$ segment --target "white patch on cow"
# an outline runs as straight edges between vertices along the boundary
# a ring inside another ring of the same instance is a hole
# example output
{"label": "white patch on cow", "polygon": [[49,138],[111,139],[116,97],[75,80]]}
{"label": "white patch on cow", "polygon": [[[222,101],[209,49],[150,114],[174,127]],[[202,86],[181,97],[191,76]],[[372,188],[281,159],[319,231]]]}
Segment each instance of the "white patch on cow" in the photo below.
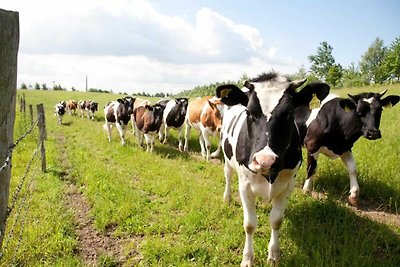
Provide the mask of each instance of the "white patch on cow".
{"label": "white patch on cow", "polygon": [[370,98],[366,99],[368,98],[363,98],[363,101],[369,104],[373,104],[372,103],[374,100],[374,98]]}
{"label": "white patch on cow", "polygon": [[269,118],[271,114],[274,109],[278,104],[280,99],[282,98],[283,94],[288,87],[290,83],[283,77],[277,77],[278,80],[262,82],[253,83],[254,89],[257,94],[263,114]]}
{"label": "white patch on cow", "polygon": [[340,96],[338,96],[334,94],[330,94],[321,102],[321,106],[318,108],[312,109],[309,117],[306,122],[306,126],[309,127],[310,123],[311,125],[312,121],[314,121],[323,105],[332,100],[339,97]]}

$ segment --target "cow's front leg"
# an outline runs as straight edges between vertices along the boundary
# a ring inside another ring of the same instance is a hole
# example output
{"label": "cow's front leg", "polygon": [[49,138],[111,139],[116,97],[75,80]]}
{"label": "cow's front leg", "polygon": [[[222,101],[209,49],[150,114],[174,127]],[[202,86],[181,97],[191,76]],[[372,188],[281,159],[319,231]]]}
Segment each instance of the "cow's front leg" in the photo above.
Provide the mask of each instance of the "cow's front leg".
{"label": "cow's front leg", "polygon": [[178,147],[180,151],[183,151],[184,147],[183,146],[183,127],[182,125],[179,129],[179,145]]}
{"label": "cow's front leg", "polygon": [[346,152],[339,156],[340,157],[347,169],[350,177],[350,195],[348,199],[351,205],[356,207],[358,203],[357,204],[359,192],[359,187],[357,179],[357,176],[356,163],[354,159],[353,155],[351,151]]}
{"label": "cow's front leg", "polygon": [[231,182],[233,174],[233,169],[225,159],[224,171],[225,181],[225,189],[223,198],[225,202],[229,203],[231,200]]}
{"label": "cow's front leg", "polygon": [[303,188],[303,192],[305,193],[309,193],[312,191],[313,185],[313,176],[315,173],[317,166],[317,164],[318,154],[311,155],[310,152],[307,151],[307,178],[304,184]]}
{"label": "cow's front leg", "polygon": [[121,144],[124,145],[125,145],[125,128],[126,130],[125,126],[119,123],[116,123],[116,128],[118,129],[120,136],[121,140]]}
{"label": "cow's front leg", "polygon": [[111,127],[110,123],[106,122],[106,127],[108,139],[109,142],[111,142]]}
{"label": "cow's front leg", "polygon": [[257,219],[255,203],[255,197],[252,191],[249,183],[244,180],[240,178],[239,181],[239,190],[242,204],[243,208],[244,224],[243,224],[245,232],[246,237],[245,244],[243,252],[243,256],[241,264],[241,267],[251,267],[253,264],[254,256],[254,252],[253,235],[257,227]]}

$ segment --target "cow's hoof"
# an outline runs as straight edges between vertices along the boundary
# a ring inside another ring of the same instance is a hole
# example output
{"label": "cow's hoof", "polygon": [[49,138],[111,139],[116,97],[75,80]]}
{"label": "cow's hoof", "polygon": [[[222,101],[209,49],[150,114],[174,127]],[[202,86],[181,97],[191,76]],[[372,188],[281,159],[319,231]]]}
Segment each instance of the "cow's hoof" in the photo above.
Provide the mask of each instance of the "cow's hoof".
{"label": "cow's hoof", "polygon": [[243,258],[243,259],[240,266],[243,267],[252,267],[253,265],[253,260],[252,258],[248,259],[249,258]]}
{"label": "cow's hoof", "polygon": [[358,201],[357,196],[353,196],[351,194],[348,198],[348,201],[351,206],[356,207],[358,206]]}

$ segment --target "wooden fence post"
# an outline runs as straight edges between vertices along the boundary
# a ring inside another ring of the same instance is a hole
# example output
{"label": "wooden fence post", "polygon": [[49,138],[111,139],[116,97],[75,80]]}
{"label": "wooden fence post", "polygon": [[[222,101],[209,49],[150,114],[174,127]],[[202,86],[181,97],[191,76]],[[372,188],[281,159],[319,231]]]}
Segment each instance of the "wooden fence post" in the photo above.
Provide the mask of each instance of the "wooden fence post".
{"label": "wooden fence post", "polygon": [[[19,13],[0,9],[0,134],[0,165],[4,164],[9,153],[10,146],[13,142],[13,135],[15,118],[16,104],[17,72],[17,60],[19,44]],[[2,247],[6,226],[6,222],[8,214],[8,204],[11,169],[11,160],[8,165],[4,169],[0,171],[0,248]]]}
{"label": "wooden fence post", "polygon": [[29,108],[30,115],[31,127],[33,124],[33,107],[30,103]]}
{"label": "wooden fence post", "polygon": [[23,93],[23,106],[22,104],[23,109],[23,113],[26,114],[26,104],[25,97],[25,93]]}
{"label": "wooden fence post", "polygon": [[46,162],[45,149],[44,142],[47,138],[47,133],[45,125],[45,116],[43,104],[39,104],[38,106],[37,104],[38,122],[39,133],[38,140],[38,144],[40,147],[41,157],[42,167],[42,171],[45,172],[46,172]]}

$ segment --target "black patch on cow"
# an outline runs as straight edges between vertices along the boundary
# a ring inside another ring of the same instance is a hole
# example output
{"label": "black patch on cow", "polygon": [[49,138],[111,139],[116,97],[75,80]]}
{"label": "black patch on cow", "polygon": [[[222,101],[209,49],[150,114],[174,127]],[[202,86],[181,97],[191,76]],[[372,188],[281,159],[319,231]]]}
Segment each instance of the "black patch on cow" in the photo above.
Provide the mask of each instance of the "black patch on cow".
{"label": "black patch on cow", "polygon": [[225,154],[226,157],[230,160],[232,158],[233,154],[232,146],[231,145],[228,140],[229,139],[225,139],[224,144],[223,150]]}
{"label": "black patch on cow", "polygon": [[[176,98],[176,103],[172,108],[168,114],[166,118],[166,123],[167,127],[169,127],[180,128],[184,122],[185,120],[187,109],[188,103],[188,99],[181,98],[177,99]],[[165,106],[162,107],[165,108]]]}

